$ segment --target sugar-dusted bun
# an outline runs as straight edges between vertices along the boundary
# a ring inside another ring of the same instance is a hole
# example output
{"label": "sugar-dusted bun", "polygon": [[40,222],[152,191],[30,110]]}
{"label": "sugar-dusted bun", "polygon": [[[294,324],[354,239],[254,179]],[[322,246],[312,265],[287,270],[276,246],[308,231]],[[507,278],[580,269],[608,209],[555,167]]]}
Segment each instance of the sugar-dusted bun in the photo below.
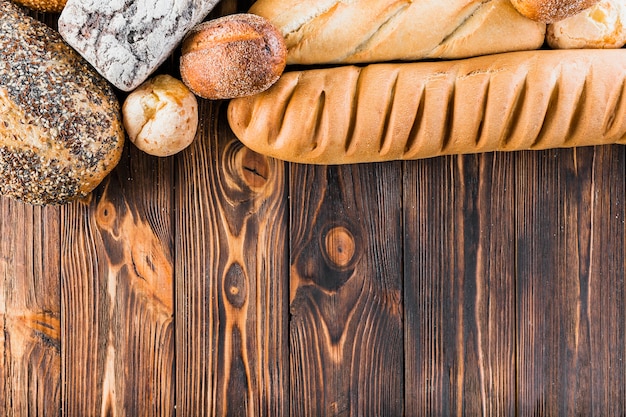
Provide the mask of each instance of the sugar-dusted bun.
{"label": "sugar-dusted bun", "polygon": [[180,69],[182,80],[192,92],[201,97],[209,99],[228,99],[255,94],[265,90],[278,80],[286,65],[286,47],[282,35],[267,19],[253,14],[241,13],[226,16],[201,23],[191,30],[183,42],[180,63]]}
{"label": "sugar-dusted bun", "polygon": [[533,20],[546,23],[553,23],[575,15],[597,3],[600,0],[510,0],[514,7],[523,15]]}
{"label": "sugar-dusted bun", "polygon": [[622,0],[601,0],[600,2],[576,15],[548,26],[547,39],[549,46],[554,49],[611,48],[622,48],[626,43],[626,2]]}
{"label": "sugar-dusted bun", "polygon": [[36,11],[45,12],[58,13],[62,11],[65,5],[67,0],[12,0],[16,3],[29,8]]}

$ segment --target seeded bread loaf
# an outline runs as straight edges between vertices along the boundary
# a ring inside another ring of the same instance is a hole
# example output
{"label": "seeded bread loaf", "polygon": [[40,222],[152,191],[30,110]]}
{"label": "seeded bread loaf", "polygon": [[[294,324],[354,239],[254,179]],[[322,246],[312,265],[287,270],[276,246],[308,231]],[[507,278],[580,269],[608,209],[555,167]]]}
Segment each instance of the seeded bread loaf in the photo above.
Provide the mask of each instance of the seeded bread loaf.
{"label": "seeded bread loaf", "polygon": [[338,0],[256,0],[249,12],[265,17],[277,27],[285,38],[288,51],[287,64],[368,63],[395,60],[413,61],[428,58],[463,58],[509,51],[536,49],[543,45],[545,37],[545,25],[522,16],[514,9],[509,0],[451,0],[447,1],[365,0],[346,1]]}
{"label": "seeded bread loaf", "polygon": [[426,158],[440,155],[568,147],[620,143],[626,143],[626,50],[549,50],[514,52],[453,61],[373,64],[363,67],[349,66],[286,72],[276,84],[262,94],[230,101],[227,119],[235,135],[252,150],[276,158],[300,163],[340,164]]}
{"label": "seeded bread loaf", "polygon": [[100,76],[50,28],[25,14],[21,8],[5,0],[0,0],[0,194],[33,204],[61,204],[91,192],[117,164],[120,158],[124,140],[119,103],[108,83]]}
{"label": "seeded bread loaf", "polygon": [[66,0],[12,0],[16,3],[34,10],[42,12],[50,12],[57,13],[62,11],[66,3]]}

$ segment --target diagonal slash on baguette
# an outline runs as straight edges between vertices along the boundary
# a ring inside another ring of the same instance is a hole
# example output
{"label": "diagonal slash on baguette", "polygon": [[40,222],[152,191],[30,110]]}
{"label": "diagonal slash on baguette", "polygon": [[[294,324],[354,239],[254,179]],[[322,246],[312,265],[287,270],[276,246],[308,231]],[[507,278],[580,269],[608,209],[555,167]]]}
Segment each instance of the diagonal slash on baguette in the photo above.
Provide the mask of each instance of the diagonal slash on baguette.
{"label": "diagonal slash on baguette", "polygon": [[506,53],[452,61],[372,64],[367,66],[346,66],[286,72],[275,85],[264,93],[231,101],[228,111],[228,119],[234,134],[249,148],[265,155],[294,162],[321,164],[339,164],[425,158],[449,154],[557,148],[619,143],[626,144],[626,102],[625,98],[626,50],[541,50]]}

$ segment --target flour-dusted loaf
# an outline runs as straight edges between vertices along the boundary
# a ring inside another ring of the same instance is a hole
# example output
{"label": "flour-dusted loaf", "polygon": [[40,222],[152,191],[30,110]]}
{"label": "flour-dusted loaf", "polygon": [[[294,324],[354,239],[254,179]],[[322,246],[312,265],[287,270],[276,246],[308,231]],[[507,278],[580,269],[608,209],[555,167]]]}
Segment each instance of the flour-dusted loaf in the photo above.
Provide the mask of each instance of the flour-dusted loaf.
{"label": "flour-dusted loaf", "polygon": [[425,158],[439,155],[552,148],[619,143],[626,143],[626,99],[624,90],[626,74],[626,50],[541,50],[509,53],[453,61],[373,64],[363,67],[349,66],[286,72],[277,83],[264,93],[231,101],[228,110],[228,120],[235,135],[249,148],[265,155],[294,162],[318,164],[339,164]]}
{"label": "flour-dusted loaf", "polygon": [[17,6],[5,0],[0,0],[0,193],[34,205],[61,204],[91,192],[117,164],[120,158],[124,140],[124,134],[118,101],[108,83],[100,76],[50,28],[28,16]]}
{"label": "flour-dusted loaf", "polygon": [[357,0],[353,1],[331,0],[257,0],[249,11],[267,18],[283,33],[288,50],[287,64],[361,63],[397,60],[418,60],[426,58],[462,58],[509,51],[541,48],[545,38],[545,25],[523,17],[514,9],[509,0],[458,0],[436,1],[386,0]]}
{"label": "flour-dusted loaf", "polygon": [[85,58],[94,68],[116,87],[124,91],[132,91],[145,81],[174,51],[188,31],[203,20],[212,10],[219,0],[68,0],[58,21],[59,31],[65,40]]}

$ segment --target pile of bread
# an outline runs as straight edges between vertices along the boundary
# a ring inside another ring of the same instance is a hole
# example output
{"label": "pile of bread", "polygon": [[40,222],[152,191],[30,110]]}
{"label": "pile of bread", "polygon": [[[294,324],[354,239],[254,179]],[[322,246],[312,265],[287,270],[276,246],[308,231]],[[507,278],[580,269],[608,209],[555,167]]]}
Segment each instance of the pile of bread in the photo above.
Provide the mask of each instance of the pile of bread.
{"label": "pile of bread", "polygon": [[286,39],[289,68],[275,85],[261,94],[231,101],[229,111],[231,128],[243,143],[257,152],[296,163],[337,164],[424,158],[448,154],[568,147],[626,142],[626,102],[623,98],[626,73],[626,52],[621,48],[626,41],[626,2],[622,0],[544,0],[436,1],[382,0],[338,1],[257,0],[250,11],[266,17],[277,26]]}
{"label": "pile of bread", "polygon": [[[228,120],[235,135],[248,147],[267,156],[300,163],[340,164],[426,158],[438,155],[626,143],[626,50],[626,0],[257,0],[248,12],[206,21],[191,29],[180,45],[180,81],[165,73],[150,79],[128,94],[122,107],[116,100],[120,95],[53,31],[23,13],[12,1],[0,0],[0,185],[0,193],[33,204],[60,204],[90,193],[120,160],[125,137],[152,155],[169,156],[187,147],[194,139],[198,122],[197,97],[228,101]],[[66,0],[13,0],[38,10],[59,12]]]}

